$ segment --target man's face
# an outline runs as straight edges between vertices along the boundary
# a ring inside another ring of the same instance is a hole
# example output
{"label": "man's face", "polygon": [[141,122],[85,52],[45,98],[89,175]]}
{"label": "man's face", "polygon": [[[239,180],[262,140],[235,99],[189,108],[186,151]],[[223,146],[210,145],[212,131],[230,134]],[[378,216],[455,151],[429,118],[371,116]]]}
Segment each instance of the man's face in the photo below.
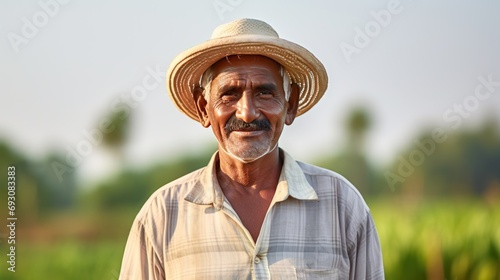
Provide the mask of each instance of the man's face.
{"label": "man's face", "polygon": [[222,151],[243,162],[251,162],[262,157],[275,149],[285,124],[291,124],[295,116],[295,110],[289,110],[289,104],[285,98],[282,78],[280,74],[280,65],[271,59],[261,56],[249,56],[231,56],[214,64],[214,74],[209,93],[206,93],[205,120],[204,126],[211,125]]}

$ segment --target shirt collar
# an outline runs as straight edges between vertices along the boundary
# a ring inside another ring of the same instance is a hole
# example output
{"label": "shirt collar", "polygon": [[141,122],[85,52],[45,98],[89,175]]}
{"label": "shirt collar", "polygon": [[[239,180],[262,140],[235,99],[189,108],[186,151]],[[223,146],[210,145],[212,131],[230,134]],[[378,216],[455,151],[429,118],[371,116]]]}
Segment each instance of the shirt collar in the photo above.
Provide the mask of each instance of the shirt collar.
{"label": "shirt collar", "polygon": [[[312,186],[308,182],[304,173],[302,169],[296,161],[285,151],[280,149],[280,153],[284,156],[284,161],[278,184],[277,190],[278,194],[283,191],[283,193],[287,195],[283,197],[284,201],[289,195],[299,200],[318,200],[318,196]],[[279,196],[274,199],[279,199]]]}
{"label": "shirt collar", "polygon": [[188,201],[197,204],[208,205],[213,204],[217,210],[221,210],[223,206],[224,196],[221,188],[218,182],[216,174],[216,164],[218,160],[218,151],[212,157],[208,164],[201,172],[199,179],[195,184],[193,188],[189,191],[185,198]]}
{"label": "shirt collar", "polygon": [[[317,194],[307,180],[301,168],[295,160],[287,153],[280,149],[280,153],[283,157],[284,161],[276,191],[274,199],[275,202],[284,201],[290,196],[299,200],[318,200]],[[213,204],[216,209],[222,209],[224,200],[224,195],[217,179],[216,172],[216,164],[218,160],[218,151],[212,157],[207,166],[201,172],[199,179],[185,197],[185,200],[196,204],[207,205]]]}

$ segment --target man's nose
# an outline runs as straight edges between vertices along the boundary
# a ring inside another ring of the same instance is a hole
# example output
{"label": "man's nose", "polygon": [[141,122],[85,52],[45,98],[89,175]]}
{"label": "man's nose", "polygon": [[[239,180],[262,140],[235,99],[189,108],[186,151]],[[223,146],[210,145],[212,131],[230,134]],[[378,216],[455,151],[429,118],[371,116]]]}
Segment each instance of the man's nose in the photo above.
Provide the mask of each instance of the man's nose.
{"label": "man's nose", "polygon": [[242,95],[238,101],[237,106],[236,117],[248,123],[252,122],[260,116],[259,110],[255,104],[254,97],[253,99],[253,94],[250,92],[245,91]]}

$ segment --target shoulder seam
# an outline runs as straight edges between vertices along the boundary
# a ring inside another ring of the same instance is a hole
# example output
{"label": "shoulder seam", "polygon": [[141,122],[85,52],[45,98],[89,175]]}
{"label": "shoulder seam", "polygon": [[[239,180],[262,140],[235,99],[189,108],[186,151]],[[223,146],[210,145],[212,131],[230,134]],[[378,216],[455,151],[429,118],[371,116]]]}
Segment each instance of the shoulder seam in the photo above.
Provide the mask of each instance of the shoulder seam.
{"label": "shoulder seam", "polygon": [[[368,213],[370,213],[370,209],[366,203],[363,197],[359,191],[350,181],[340,174],[334,171],[321,167],[306,163],[298,161],[297,162],[301,168],[305,175],[306,174],[312,176],[325,176],[333,178],[333,179],[345,184],[350,190],[354,192],[359,199],[363,202],[363,205],[365,209]],[[318,169],[324,171],[324,173],[313,173],[303,169],[304,166],[306,166]]]}

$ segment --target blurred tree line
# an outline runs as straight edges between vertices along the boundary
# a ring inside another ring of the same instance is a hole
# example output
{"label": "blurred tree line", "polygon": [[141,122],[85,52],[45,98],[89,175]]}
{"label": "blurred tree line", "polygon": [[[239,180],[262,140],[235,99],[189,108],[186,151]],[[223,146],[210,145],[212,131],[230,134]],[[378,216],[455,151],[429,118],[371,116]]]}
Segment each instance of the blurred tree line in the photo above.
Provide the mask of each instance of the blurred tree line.
{"label": "blurred tree line", "polygon": [[[61,161],[65,160],[57,153],[50,153],[43,159],[34,159],[13,149],[6,141],[0,141],[0,169],[6,171],[8,166],[14,166],[16,171],[16,214],[24,216],[23,220],[28,221],[39,217],[52,211],[65,210],[75,207],[77,192],[77,184],[76,179],[73,173],[68,174],[63,181],[59,181],[52,170],[50,163],[56,161]],[[0,196],[6,205],[6,192],[2,192]],[[6,172],[1,175],[6,177]]]}
{"label": "blurred tree line", "polygon": [[127,208],[132,207],[136,209],[140,208],[151,194],[157,189],[165,184],[206,165],[215,149],[207,149],[197,155],[191,155],[170,159],[164,162],[155,164],[149,167],[140,170],[126,169],[121,172],[114,177],[100,183],[89,192],[82,196],[82,203],[89,207],[99,210],[107,210]]}
{"label": "blurred tree line", "polygon": [[492,116],[479,126],[474,129],[466,129],[449,132],[442,131],[438,142],[432,130],[422,132],[416,140],[408,144],[407,148],[399,152],[397,156],[389,166],[379,166],[370,162],[365,154],[364,147],[366,136],[370,128],[372,118],[365,108],[359,107],[352,110],[345,123],[345,129],[347,137],[346,146],[342,148],[340,153],[327,155],[319,159],[315,163],[328,169],[333,170],[343,175],[357,187],[364,196],[380,196],[403,195],[416,197],[463,196],[471,196],[493,198],[500,198],[500,125]]}
{"label": "blurred tree line", "polygon": [[[422,163],[414,168],[414,172],[403,181],[397,183],[395,192],[423,196],[481,196],[487,198],[500,198],[500,137],[499,124],[491,118],[475,129],[455,131],[449,134],[443,144],[435,143],[435,150],[424,158]],[[420,148],[414,145],[401,154],[408,156],[415,150]],[[418,139],[424,139],[429,142],[432,137],[430,132],[426,132]],[[396,170],[397,166],[402,164],[398,159],[393,165],[392,170]]]}
{"label": "blurred tree line", "polygon": [[[436,143],[432,153],[425,153],[419,145],[410,142],[407,149],[401,152],[390,166],[378,166],[371,163],[365,155],[364,146],[372,119],[367,110],[363,108],[354,108],[348,116],[345,124],[346,146],[337,154],[328,154],[312,163],[314,163],[342,174],[356,186],[365,197],[407,195],[419,197],[424,196],[459,196],[468,195],[490,197],[500,197],[500,133],[499,124],[492,118],[475,129],[455,131],[447,135],[446,142]],[[3,171],[10,165],[16,166],[17,176],[18,195],[24,197],[19,202],[22,211],[29,212],[33,216],[82,206],[97,209],[107,210],[128,207],[139,208],[156,189],[179,177],[206,165],[216,147],[207,145],[206,149],[198,154],[168,159],[140,169],[127,168],[124,163],[119,173],[101,182],[88,191],[76,181],[75,172],[68,172],[62,180],[58,180],[50,164],[55,161],[64,162],[61,152],[51,152],[45,159],[36,160],[14,149],[4,140],[0,145],[0,164]],[[123,147],[127,141],[129,122],[122,113],[116,112],[109,115],[112,124],[115,128],[112,132],[103,135],[103,144],[116,154],[116,161],[123,162]],[[431,132],[426,131],[417,139],[431,139]],[[419,150],[423,157],[410,156]],[[398,172],[406,168],[406,175]]]}

